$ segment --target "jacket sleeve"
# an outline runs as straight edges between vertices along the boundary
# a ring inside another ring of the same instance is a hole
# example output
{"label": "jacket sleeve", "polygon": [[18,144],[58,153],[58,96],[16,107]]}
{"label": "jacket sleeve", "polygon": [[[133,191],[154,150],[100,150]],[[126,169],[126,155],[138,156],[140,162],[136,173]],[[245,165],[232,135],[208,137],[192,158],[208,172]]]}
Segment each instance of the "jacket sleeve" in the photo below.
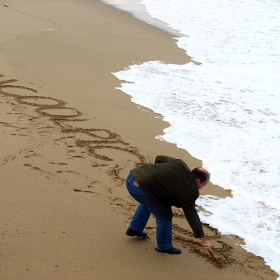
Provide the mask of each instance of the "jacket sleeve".
{"label": "jacket sleeve", "polygon": [[204,233],[201,221],[200,220],[199,216],[195,207],[195,199],[191,199],[186,197],[184,197],[181,202],[182,208],[189,224],[192,229],[195,238],[199,238],[204,237]]}
{"label": "jacket sleeve", "polygon": [[162,155],[158,155],[155,159],[155,162],[153,163],[162,163],[169,162],[174,160],[174,158]]}

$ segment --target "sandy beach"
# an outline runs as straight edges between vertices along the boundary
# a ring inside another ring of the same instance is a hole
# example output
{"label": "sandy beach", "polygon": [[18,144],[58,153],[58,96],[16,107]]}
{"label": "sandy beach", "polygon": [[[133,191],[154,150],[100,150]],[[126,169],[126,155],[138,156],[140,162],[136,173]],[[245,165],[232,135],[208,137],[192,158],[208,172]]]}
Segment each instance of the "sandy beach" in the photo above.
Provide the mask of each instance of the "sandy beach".
{"label": "sandy beach", "polygon": [[[224,263],[223,268],[218,268],[212,258],[203,248],[199,240],[194,238],[181,209],[174,209],[173,230],[174,245],[182,250],[182,254],[178,256],[156,253],[155,220],[151,218],[146,231],[150,238],[146,240],[126,237],[125,232],[137,204],[129,195],[125,186],[125,179],[130,169],[144,162],[153,162],[156,155],[163,154],[183,159],[192,169],[202,163],[174,145],[155,139],[168,126],[159,115],[132,102],[129,96],[116,89],[121,83],[112,73],[134,64],[153,60],[181,64],[189,62],[190,58],[178,48],[171,34],[136,19],[132,15],[96,0],[0,0],[0,137],[1,141],[0,168],[1,181],[0,186],[1,201],[0,206],[1,221],[0,234],[0,280],[51,279],[63,280],[68,279],[217,279],[276,279],[278,275],[267,266],[263,259],[245,251],[240,245],[242,241],[238,237],[221,235],[216,229],[204,225],[207,238],[213,246],[213,254]],[[201,193],[227,197],[230,193],[210,183]]]}

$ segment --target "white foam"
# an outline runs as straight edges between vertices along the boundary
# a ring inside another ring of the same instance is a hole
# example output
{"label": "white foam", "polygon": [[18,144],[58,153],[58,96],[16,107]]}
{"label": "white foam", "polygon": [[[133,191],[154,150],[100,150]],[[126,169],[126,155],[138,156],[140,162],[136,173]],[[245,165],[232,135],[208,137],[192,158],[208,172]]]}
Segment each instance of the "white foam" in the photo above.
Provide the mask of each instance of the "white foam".
{"label": "white foam", "polygon": [[207,212],[200,211],[199,214],[202,220],[221,230],[225,234],[231,234],[233,233],[244,239],[246,245],[243,246],[246,250],[260,256],[265,256],[265,262],[277,271],[279,267],[280,244],[275,240],[279,240],[280,236],[279,229],[280,223],[279,218],[275,220],[275,217],[280,217],[280,211],[267,206],[260,202],[252,201],[248,204],[248,199],[244,199],[242,196],[236,195],[232,198],[225,198],[223,199],[211,196],[204,196],[199,198],[199,205],[203,207]]}

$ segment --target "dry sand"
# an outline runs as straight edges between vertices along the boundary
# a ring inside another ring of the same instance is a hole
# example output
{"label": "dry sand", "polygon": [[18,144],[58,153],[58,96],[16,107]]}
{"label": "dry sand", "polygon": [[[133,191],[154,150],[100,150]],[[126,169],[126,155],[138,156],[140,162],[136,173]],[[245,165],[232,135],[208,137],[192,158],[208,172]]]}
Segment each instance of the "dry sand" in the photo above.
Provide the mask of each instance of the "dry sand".
{"label": "dry sand", "polygon": [[[0,127],[1,131],[0,188],[1,237],[0,242],[0,280],[21,279],[276,279],[277,275],[266,266],[263,259],[245,251],[236,243],[243,244],[237,237],[221,236],[218,231],[205,225],[207,237],[212,244],[214,255],[224,261],[224,268],[217,268],[209,255],[202,247],[199,240],[194,239],[180,209],[174,211],[174,244],[182,249],[182,254],[177,256],[161,254],[155,251],[155,221],[151,218],[147,230],[150,238],[144,241],[128,237],[124,234],[136,205],[126,191],[124,180],[130,169],[142,162],[151,162],[157,154],[164,154],[184,159],[191,167],[200,166],[201,162],[175,146],[155,139],[168,124],[152,112],[131,102],[129,96],[115,89],[121,83],[110,73],[122,70],[132,64],[153,60],[182,64],[190,61],[183,51],[177,48],[174,40],[170,34],[136,19],[129,14],[95,0],[8,0],[0,0]],[[225,197],[230,193],[210,184],[202,192]]]}

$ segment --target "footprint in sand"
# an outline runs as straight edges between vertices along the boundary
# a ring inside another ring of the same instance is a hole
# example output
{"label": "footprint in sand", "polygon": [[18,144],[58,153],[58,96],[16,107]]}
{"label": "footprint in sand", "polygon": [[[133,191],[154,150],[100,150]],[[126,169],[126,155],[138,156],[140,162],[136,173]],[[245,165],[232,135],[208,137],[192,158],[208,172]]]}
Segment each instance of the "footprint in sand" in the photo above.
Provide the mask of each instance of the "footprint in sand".
{"label": "footprint in sand", "polygon": [[[93,194],[98,198],[102,197],[103,199],[106,198],[102,192],[105,189],[100,181],[93,181],[87,188],[86,190],[81,190],[83,189],[77,188],[73,189],[74,192],[87,193]],[[93,190],[88,190],[88,189],[92,189]],[[98,190],[99,188],[99,192]]]}
{"label": "footprint in sand", "polygon": [[23,164],[23,166],[29,167],[33,170],[40,171],[40,173],[45,173],[47,172],[37,167],[30,164]]}
{"label": "footprint in sand", "polygon": [[120,206],[124,206],[126,203],[124,199],[120,198],[116,198],[112,200],[111,204]]}
{"label": "footprint in sand", "polygon": [[91,183],[89,183],[91,184],[87,187],[90,188],[102,187],[102,183],[99,181],[94,181]]}

